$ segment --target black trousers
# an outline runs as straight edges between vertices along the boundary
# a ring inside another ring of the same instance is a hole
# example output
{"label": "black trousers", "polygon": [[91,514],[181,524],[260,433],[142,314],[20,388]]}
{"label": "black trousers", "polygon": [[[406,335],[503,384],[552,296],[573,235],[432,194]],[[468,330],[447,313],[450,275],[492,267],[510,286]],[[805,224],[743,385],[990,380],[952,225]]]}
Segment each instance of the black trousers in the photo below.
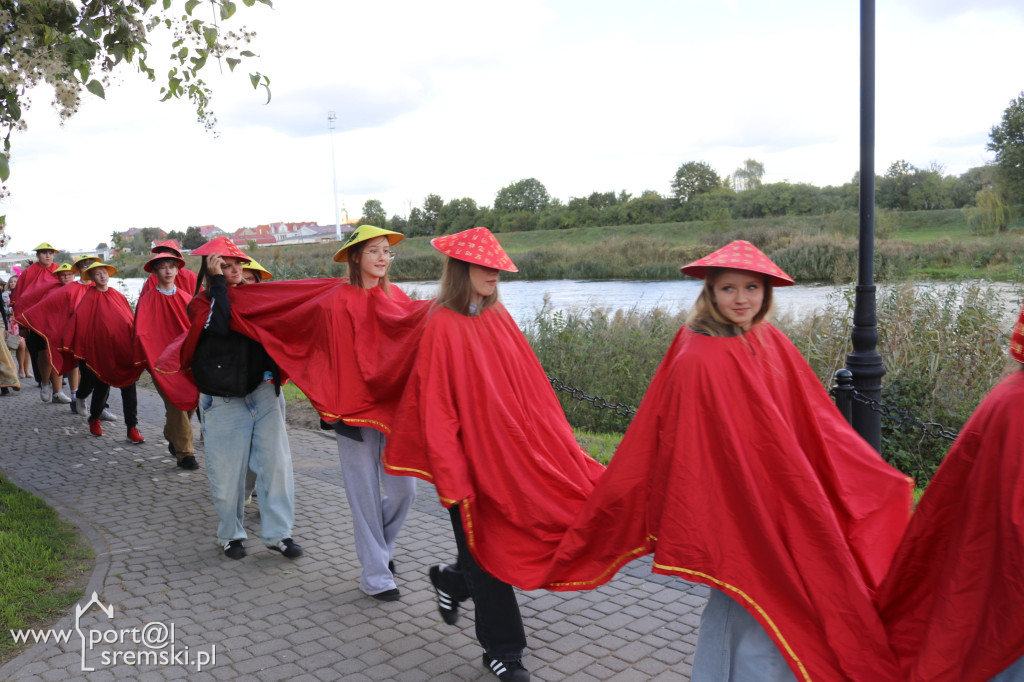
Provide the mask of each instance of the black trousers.
{"label": "black trousers", "polygon": [[[83,361],[79,365],[81,380],[76,397],[83,399],[92,394],[89,419],[99,419],[101,413],[106,406],[111,386],[99,380]],[[126,428],[137,426],[137,393],[135,383],[130,386],[120,389],[124,412]]]}
{"label": "black trousers", "polygon": [[526,646],[526,639],[521,615],[513,587],[490,575],[477,564],[469,551],[462,525],[459,507],[455,505],[449,509],[458,552],[457,562],[454,566],[450,565],[438,576],[442,587],[457,603],[472,598],[475,606],[476,637],[486,652],[493,659],[507,662],[520,659]]}
{"label": "black trousers", "polygon": [[32,368],[34,378],[37,383],[42,383],[40,370],[38,356],[41,351],[45,351],[47,347],[45,339],[43,337],[28,329],[22,329],[21,333],[24,337]]}

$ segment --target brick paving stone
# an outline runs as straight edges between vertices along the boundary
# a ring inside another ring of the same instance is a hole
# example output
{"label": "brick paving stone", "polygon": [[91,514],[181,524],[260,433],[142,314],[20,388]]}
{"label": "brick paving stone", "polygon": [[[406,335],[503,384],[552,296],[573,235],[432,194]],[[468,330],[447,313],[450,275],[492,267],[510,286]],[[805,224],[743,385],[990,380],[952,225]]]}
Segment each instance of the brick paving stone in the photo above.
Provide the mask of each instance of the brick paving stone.
{"label": "brick paving stone", "polygon": [[[163,405],[152,389],[139,386],[140,428],[150,439],[138,448],[125,443],[122,427],[114,426],[101,438],[88,437],[85,420],[32,399],[32,389],[0,401],[5,423],[14,425],[8,447],[0,455],[0,469],[11,481],[51,502],[86,533],[98,561],[86,592],[115,607],[113,627],[126,628],[149,622],[175,623],[176,644],[200,652],[217,646],[217,664],[198,674],[193,666],[174,665],[156,669],[120,665],[82,675],[77,645],[36,644],[0,669],[0,680],[211,679],[236,681],[277,679],[441,681],[489,680],[475,639],[472,602],[467,603],[457,627],[442,624],[426,572],[431,563],[450,562],[456,554],[448,516],[430,485],[418,481],[418,497],[396,546],[397,578],[402,601],[380,604],[358,591],[360,568],[354,552],[350,518],[333,439],[314,431],[289,429],[295,473],[296,505],[295,537],[308,554],[292,562],[265,550],[259,541],[258,501],[246,508],[247,557],[239,562],[226,560],[213,536],[217,521],[210,499],[202,444],[197,435],[196,450],[201,469],[195,472],[177,471],[161,437]],[[537,680],[688,680],[700,614],[709,593],[706,587],[650,573],[650,557],[626,565],[608,585],[589,592],[518,592],[529,644],[523,660]],[[82,618],[82,627],[100,627],[105,618],[95,608]],[[111,395],[111,410],[120,412],[120,392]],[[61,621],[71,630],[73,617]]]}

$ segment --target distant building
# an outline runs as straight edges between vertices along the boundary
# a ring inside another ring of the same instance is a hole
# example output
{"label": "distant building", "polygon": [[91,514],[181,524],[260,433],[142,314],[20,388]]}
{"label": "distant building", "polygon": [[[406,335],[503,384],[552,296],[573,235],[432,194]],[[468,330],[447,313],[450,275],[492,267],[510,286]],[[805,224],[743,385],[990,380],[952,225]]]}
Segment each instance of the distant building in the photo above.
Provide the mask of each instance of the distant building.
{"label": "distant building", "polygon": [[227,236],[227,233],[214,225],[208,225],[204,226],[199,226],[200,233],[207,241],[219,236]]}
{"label": "distant building", "polygon": [[[331,225],[320,225],[315,222],[277,222],[248,228],[241,228],[230,235],[233,242],[240,247],[245,246],[252,241],[261,247],[266,246],[279,246],[297,244],[327,243],[336,240],[335,227]],[[356,220],[351,223],[340,226],[343,235],[353,230]]]}

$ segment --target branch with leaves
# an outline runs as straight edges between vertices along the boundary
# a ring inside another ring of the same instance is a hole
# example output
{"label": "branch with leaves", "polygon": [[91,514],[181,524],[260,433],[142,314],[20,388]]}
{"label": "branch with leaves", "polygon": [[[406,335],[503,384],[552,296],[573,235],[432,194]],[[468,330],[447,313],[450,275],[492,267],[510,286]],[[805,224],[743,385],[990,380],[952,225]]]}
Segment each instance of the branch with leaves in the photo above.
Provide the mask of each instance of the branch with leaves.
{"label": "branch with leaves", "polygon": [[[233,71],[245,59],[257,56],[246,48],[256,34],[242,27],[230,31],[223,26],[236,14],[237,4],[229,0],[97,0],[0,0],[0,134],[4,134],[0,165],[0,181],[6,182],[10,174],[11,133],[27,128],[24,115],[31,105],[30,92],[42,82],[54,88],[53,106],[64,121],[78,112],[83,90],[103,99],[113,69],[127,62],[152,82],[159,83],[162,100],[187,98],[195,108],[197,119],[207,130],[214,131],[216,119],[211,108],[212,91],[201,75],[211,57]],[[163,78],[146,62],[159,38],[166,39],[172,66]],[[257,72],[248,75],[254,88],[264,88],[270,101],[269,77]],[[247,8],[259,4],[272,7],[272,0],[241,0]],[[4,218],[0,215],[0,247],[5,243]],[[210,6],[210,19],[200,17],[202,6]],[[0,201],[9,194],[5,185],[0,190]]]}

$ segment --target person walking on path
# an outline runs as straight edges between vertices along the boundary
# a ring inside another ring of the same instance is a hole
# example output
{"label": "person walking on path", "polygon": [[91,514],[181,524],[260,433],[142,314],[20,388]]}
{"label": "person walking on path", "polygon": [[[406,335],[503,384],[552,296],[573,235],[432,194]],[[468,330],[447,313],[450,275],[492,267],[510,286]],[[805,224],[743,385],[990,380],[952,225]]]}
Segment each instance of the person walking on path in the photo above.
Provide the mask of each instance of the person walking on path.
{"label": "person walking on path", "polygon": [[[37,261],[26,268],[19,278],[10,298],[11,305],[16,317],[33,306],[43,298],[49,290],[57,286],[57,281],[49,276],[57,269],[58,264],[53,261],[57,250],[47,242],[43,242],[35,248]],[[55,402],[66,403],[71,401],[59,389],[55,392],[50,380],[50,366],[46,359],[46,342],[30,329],[25,334],[26,346],[33,369],[33,374],[40,387],[40,397],[43,402]]]}
{"label": "person walking on path", "polygon": [[267,548],[291,559],[301,557],[305,551],[291,538],[294,519],[294,485],[290,448],[279,403],[281,379],[278,367],[258,342],[231,328],[231,300],[228,289],[241,283],[241,264],[251,260],[226,238],[215,238],[193,253],[206,257],[201,272],[207,272],[206,291],[192,299],[190,307],[190,330],[181,351],[182,368],[190,369],[200,393],[199,402],[202,413],[202,429],[206,450],[206,468],[214,505],[219,518],[217,537],[225,557],[237,560],[247,556],[243,541],[248,537],[243,526],[245,477],[251,461],[255,461],[258,470],[257,491],[260,502],[260,538]]}
{"label": "person walking on path", "polygon": [[72,317],[68,346],[78,360],[83,379],[93,387],[89,409],[89,428],[92,435],[98,437],[103,435],[101,418],[111,386],[120,388],[128,440],[137,445],[145,441],[138,429],[136,383],[144,367],[135,361],[133,333],[134,317],[127,299],[118,291],[109,287],[110,277],[117,272],[115,266],[97,262],[88,266],[82,273],[83,280],[92,282],[94,286],[87,288]]}
{"label": "person walking on path", "polygon": [[[186,292],[191,296],[195,294],[197,282],[197,274],[186,267],[180,244],[175,239],[168,239],[155,243],[150,252],[152,254],[161,254],[179,259],[182,264],[179,268],[174,281],[175,286]],[[156,273],[151,273],[144,283],[140,293],[140,297],[157,286],[158,282],[158,277]]]}
{"label": "person walking on path", "polygon": [[433,565],[428,572],[444,622],[456,624],[461,601],[474,600],[477,638],[483,649],[483,663],[499,680],[524,681],[531,678],[521,661],[527,642],[513,585],[531,588],[564,533],[605,469],[581,450],[541,366],[526,339],[498,299],[499,272],[517,269],[488,228],[479,227],[431,240],[432,246],[446,256],[439,295],[433,303],[384,458],[387,471],[420,477],[435,484],[442,505],[448,508],[458,551],[455,563]]}
{"label": "person walking on path", "polygon": [[134,326],[134,339],[137,360],[143,364],[152,376],[165,407],[165,416],[163,434],[167,440],[169,452],[176,458],[177,467],[187,470],[194,470],[200,468],[195,456],[191,421],[194,412],[177,408],[167,397],[161,385],[164,376],[155,370],[155,364],[163,350],[176,338],[188,329],[187,307],[192,297],[192,293],[175,284],[179,269],[185,265],[183,259],[166,253],[156,253],[144,264],[144,270],[157,278],[157,285],[146,293],[142,294],[136,306]]}
{"label": "person walking on path", "polygon": [[[363,592],[381,601],[397,601],[401,595],[395,581],[394,552],[396,539],[415,500],[416,484],[414,478],[393,475],[384,471],[381,457],[386,443],[385,435],[378,429],[349,423],[343,417],[333,423],[346,495],[352,516],[355,547],[362,569],[359,586]],[[392,247],[403,239],[403,235],[370,225],[362,225],[352,232],[344,245],[333,257],[336,262],[347,263],[349,284],[346,288],[356,290],[356,294],[362,296],[373,290],[398,301],[409,301],[408,297],[388,280],[388,270],[393,259]],[[354,335],[360,335],[359,325],[351,324]],[[347,379],[344,373],[339,379],[343,385]]]}

